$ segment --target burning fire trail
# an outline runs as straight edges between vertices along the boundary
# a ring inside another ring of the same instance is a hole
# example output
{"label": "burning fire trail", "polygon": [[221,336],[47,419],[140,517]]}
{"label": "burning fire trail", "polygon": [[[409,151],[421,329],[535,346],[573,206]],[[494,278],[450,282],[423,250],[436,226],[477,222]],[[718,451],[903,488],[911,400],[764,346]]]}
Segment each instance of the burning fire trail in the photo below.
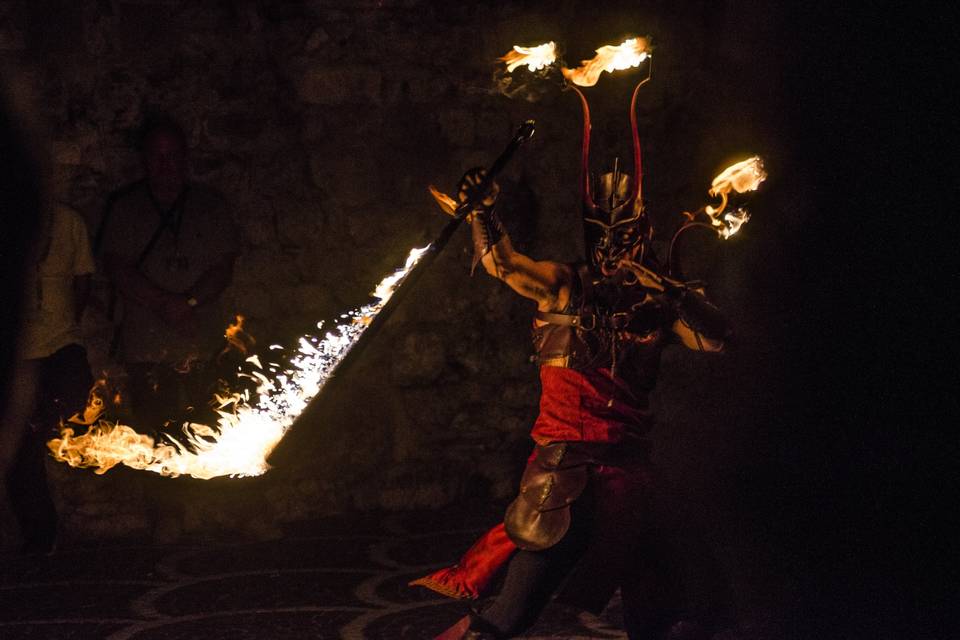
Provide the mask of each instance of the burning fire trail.
{"label": "burning fire trail", "polygon": [[372,295],[378,300],[341,315],[341,321],[323,337],[305,336],[300,339],[298,352],[281,372],[278,365],[269,364],[266,371],[256,355],[247,359],[252,369],[241,374],[258,382],[256,403],[252,404],[248,393],[214,397],[218,405],[218,425],[216,429],[204,424],[188,423],[183,424],[183,439],[187,444],[157,444],[151,437],[138,433],[126,425],[101,420],[83,435],[75,436],[72,428],[62,427],[61,437],[47,443],[55,459],[76,467],[91,467],[100,475],[119,464],[172,477],[187,475],[203,479],[221,476],[256,476],[268,471],[266,458],[317,393],[423,255],[431,248],[429,244],[426,248],[411,250],[403,267],[380,281]]}

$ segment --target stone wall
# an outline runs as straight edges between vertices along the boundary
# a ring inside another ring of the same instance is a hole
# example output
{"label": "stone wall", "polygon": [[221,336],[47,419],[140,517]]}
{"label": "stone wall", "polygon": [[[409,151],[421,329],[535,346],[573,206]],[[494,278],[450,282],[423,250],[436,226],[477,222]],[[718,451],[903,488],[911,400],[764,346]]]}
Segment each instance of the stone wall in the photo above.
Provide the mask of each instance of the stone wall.
{"label": "stone wall", "polygon": [[[577,180],[581,122],[579,104],[571,93],[549,92],[532,101],[500,95],[493,80],[496,59],[516,43],[531,44],[550,39],[563,43],[570,64],[631,32],[653,37],[654,81],[642,90],[639,108],[645,163],[645,194],[662,244],[679,222],[679,212],[703,205],[709,181],[727,162],[753,152],[766,156],[773,174],[768,190],[776,195],[778,154],[784,153],[777,113],[777,15],[744,2],[431,2],[424,0],[243,0],[212,2],[161,0],[0,1],[0,56],[33,83],[51,136],[53,190],[97,227],[106,194],[140,174],[132,136],[145,114],[161,111],[175,115],[188,129],[193,177],[226,193],[243,237],[242,255],[227,298],[262,343],[291,343],[317,323],[367,301],[372,286],[401,263],[411,247],[425,245],[446,222],[426,191],[428,183],[450,190],[465,168],[490,163],[523,119],[537,119],[537,133],[503,175],[505,219],[519,247],[535,257],[571,261],[581,255]],[[149,531],[166,538],[210,530],[241,530],[267,536],[278,522],[343,510],[429,507],[459,499],[508,499],[529,446],[527,434],[536,411],[537,371],[529,362],[528,328],[534,308],[485,274],[469,277],[468,234],[461,231],[359,360],[299,421],[278,456],[277,468],[261,478],[201,480],[160,478],[121,469],[99,476],[50,463],[68,529],[82,535],[118,535]],[[738,353],[717,361],[673,352],[656,398],[663,424],[657,430],[664,462],[689,493],[707,503],[717,471],[736,461],[739,444],[762,430],[769,398],[755,378],[774,368],[764,333],[779,313],[766,296],[774,287],[768,268],[781,264],[800,217],[768,194],[741,238],[721,246],[715,239],[703,240],[690,259],[749,338]],[[627,105],[634,78],[605,78],[590,95],[595,116],[594,157],[598,164],[611,161],[610,148],[628,159]],[[95,366],[105,368],[106,323],[94,308],[85,320]]]}

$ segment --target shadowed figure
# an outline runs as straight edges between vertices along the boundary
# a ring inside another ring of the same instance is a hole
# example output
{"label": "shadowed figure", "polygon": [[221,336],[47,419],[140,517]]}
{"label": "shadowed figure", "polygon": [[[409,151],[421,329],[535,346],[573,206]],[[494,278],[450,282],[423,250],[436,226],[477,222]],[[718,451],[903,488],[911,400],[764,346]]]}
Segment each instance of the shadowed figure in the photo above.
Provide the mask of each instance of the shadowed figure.
{"label": "shadowed figure", "polygon": [[97,240],[106,272],[116,288],[118,326],[111,350],[126,370],[129,401],[135,428],[145,432],[163,432],[165,424],[177,424],[186,419],[199,420],[197,412],[205,408],[217,376],[216,359],[223,346],[223,332],[231,315],[222,306],[221,296],[232,280],[234,262],[240,250],[239,236],[227,203],[217,191],[188,179],[187,138],[179,124],[164,116],[146,122],[140,141],[145,178],[115,192],[109,199]]}
{"label": "shadowed figure", "polygon": [[[45,466],[46,452],[45,441],[54,435],[59,424],[82,408],[92,381],[85,349],[81,343],[79,324],[89,292],[90,276],[94,269],[87,229],[81,215],[66,206],[51,204],[44,190],[42,144],[35,140],[29,149],[22,133],[4,111],[0,203],[4,215],[17,217],[6,221],[5,229],[18,231],[6,234],[4,252],[4,286],[19,289],[4,296],[3,376],[3,433],[0,466],[12,510],[18,523],[24,552],[43,555],[52,552],[57,540],[58,517],[47,482]],[[12,381],[5,378],[12,371]]]}

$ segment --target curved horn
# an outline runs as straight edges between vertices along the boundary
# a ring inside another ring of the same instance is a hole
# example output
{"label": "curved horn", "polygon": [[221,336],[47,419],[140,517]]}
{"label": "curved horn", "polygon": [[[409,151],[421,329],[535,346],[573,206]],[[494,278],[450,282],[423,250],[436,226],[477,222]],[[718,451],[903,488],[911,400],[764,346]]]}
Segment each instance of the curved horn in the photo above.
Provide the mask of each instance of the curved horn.
{"label": "curved horn", "polygon": [[583,114],[583,128],[582,143],[581,166],[581,187],[582,197],[585,205],[591,208],[595,206],[592,197],[590,185],[589,168],[590,135],[591,127],[589,106],[586,98],[582,91],[572,84],[568,85],[573,89],[580,98]]}
{"label": "curved horn", "polygon": [[630,120],[634,151],[634,184],[632,185],[631,204],[639,198],[642,204],[642,179],[643,175],[642,164],[642,155],[637,120],[636,109],[636,105],[639,89],[651,79],[651,63],[648,58],[648,75],[635,86],[631,100],[630,107]]}

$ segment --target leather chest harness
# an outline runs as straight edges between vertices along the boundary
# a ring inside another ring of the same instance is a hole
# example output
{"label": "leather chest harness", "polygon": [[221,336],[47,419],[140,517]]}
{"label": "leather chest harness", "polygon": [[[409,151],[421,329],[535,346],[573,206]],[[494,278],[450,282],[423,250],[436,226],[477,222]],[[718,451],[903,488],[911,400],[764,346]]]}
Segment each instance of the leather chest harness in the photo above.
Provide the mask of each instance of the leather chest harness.
{"label": "leather chest harness", "polygon": [[577,276],[571,301],[563,313],[537,312],[535,318],[545,324],[534,328],[533,339],[535,354],[534,359],[542,366],[565,367],[580,370],[595,368],[608,368],[615,374],[618,361],[630,355],[629,348],[654,343],[664,326],[671,321],[670,311],[666,304],[649,297],[645,289],[638,286],[618,286],[616,282],[594,281],[586,264],[579,264],[575,269]]}

